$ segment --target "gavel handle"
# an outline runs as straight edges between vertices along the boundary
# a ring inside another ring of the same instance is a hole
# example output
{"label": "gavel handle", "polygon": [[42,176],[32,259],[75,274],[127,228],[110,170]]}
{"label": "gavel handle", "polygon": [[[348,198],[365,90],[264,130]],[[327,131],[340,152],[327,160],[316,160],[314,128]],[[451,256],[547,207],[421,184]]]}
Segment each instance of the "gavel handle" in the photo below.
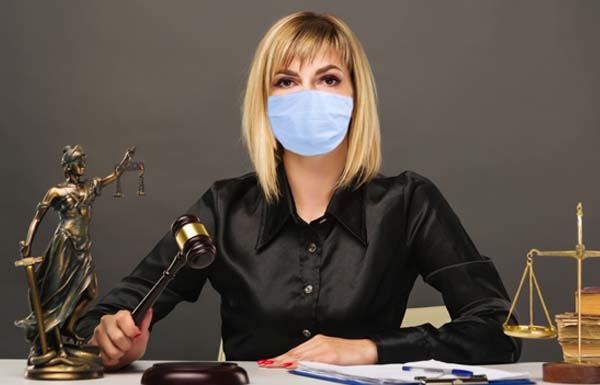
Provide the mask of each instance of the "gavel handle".
{"label": "gavel handle", "polygon": [[169,267],[163,271],[162,275],[131,313],[134,321],[137,326],[139,326],[144,318],[146,313],[154,304],[169,283],[174,279],[176,274],[186,263],[184,256],[179,252],[174,258]]}

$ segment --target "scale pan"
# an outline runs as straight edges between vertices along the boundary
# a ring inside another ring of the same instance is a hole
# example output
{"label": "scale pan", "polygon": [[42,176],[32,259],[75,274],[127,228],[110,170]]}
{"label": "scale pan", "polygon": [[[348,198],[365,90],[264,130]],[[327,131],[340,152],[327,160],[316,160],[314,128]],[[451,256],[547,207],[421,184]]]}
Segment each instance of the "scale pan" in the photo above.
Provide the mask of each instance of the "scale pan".
{"label": "scale pan", "polygon": [[514,337],[523,338],[546,339],[553,338],[557,336],[556,329],[553,327],[530,325],[526,326],[520,325],[503,325],[504,333],[510,336]]}

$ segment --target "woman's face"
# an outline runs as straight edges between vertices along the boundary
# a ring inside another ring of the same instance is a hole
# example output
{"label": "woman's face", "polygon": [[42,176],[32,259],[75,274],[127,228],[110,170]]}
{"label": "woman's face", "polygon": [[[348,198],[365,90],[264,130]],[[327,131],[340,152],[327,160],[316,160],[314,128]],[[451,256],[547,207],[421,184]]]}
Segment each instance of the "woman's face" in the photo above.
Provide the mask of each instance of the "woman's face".
{"label": "woman's face", "polygon": [[286,95],[298,91],[307,89],[323,91],[353,97],[353,87],[350,74],[346,66],[342,63],[338,54],[334,49],[330,49],[324,48],[317,54],[312,62],[305,62],[301,68],[297,57],[291,62],[288,68],[278,70],[274,76],[270,90],[269,95]]}

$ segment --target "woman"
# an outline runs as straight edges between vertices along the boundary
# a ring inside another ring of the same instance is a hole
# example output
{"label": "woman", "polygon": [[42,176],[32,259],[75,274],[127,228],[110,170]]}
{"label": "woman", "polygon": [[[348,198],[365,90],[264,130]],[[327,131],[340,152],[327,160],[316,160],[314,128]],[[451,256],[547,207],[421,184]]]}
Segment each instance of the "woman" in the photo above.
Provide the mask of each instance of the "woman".
{"label": "woman", "polygon": [[114,172],[103,178],[82,179],[86,169],[86,154],[80,145],[64,147],[61,162],[64,170],[65,182],[50,188],[37,207],[36,213],[29,227],[26,239],[20,243],[22,258],[30,257],[31,245],[39,225],[49,208],[53,208],[59,213],[59,223],[45,252],[42,262],[36,266],[36,274],[44,327],[44,331],[49,337],[52,354],[41,355],[41,347],[37,320],[33,311],[24,319],[16,322],[16,325],[24,328],[26,332],[26,339],[33,345],[29,360],[39,364],[58,356],[66,357],[63,337],[68,337],[80,344],[85,339],[74,332],[75,323],[89,304],[95,299],[97,292],[97,280],[91,253],[91,240],[89,234],[89,228],[93,203],[104,187],[117,179],[134,154],[133,147],[128,150]]}
{"label": "woman", "polygon": [[[503,334],[501,325],[511,304],[492,262],[479,254],[454,213],[431,180],[410,171],[389,178],[379,174],[380,144],[375,85],[368,62],[359,42],[348,26],[333,15],[298,12],[283,18],[274,24],[260,42],[251,68],[243,107],[243,135],[256,172],[215,182],[188,212],[200,216],[219,250],[215,263],[205,270],[182,270],[138,329],[129,314],[178,250],[174,240],[168,233],[141,263],[84,318],[79,326],[101,347],[104,365],[116,369],[142,356],[149,338],[149,325],[165,316],[180,300],[196,301],[207,278],[221,295],[222,335],[228,360],[257,360],[264,367],[294,367],[299,359],[342,364],[365,364],[409,361],[432,358],[465,363],[515,362],[520,356],[521,342]],[[453,321],[438,330],[429,324],[400,329],[410,289],[419,274],[442,294]]]}

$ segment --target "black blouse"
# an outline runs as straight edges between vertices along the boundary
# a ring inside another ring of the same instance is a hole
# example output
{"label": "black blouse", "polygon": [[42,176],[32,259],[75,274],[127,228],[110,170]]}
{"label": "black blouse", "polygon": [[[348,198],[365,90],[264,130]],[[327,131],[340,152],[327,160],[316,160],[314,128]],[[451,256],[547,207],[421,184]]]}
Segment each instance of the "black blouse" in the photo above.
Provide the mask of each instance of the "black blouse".
{"label": "black blouse", "polygon": [[[522,341],[503,334],[502,327],[510,306],[509,298],[491,259],[480,254],[451,208],[438,189],[429,179],[409,170],[391,178],[379,174],[367,184],[357,189],[340,189],[335,192],[323,216],[308,223],[297,215],[283,164],[279,163],[277,174],[282,193],[277,203],[267,205],[254,173],[215,182],[188,211],[200,217],[218,249],[215,263],[203,270],[182,269],[154,305],[153,324],[163,318],[181,301],[196,301],[207,279],[221,296],[222,336],[227,360],[257,360],[281,354],[319,333],[342,338],[371,338],[377,346],[379,363],[402,362],[430,359],[464,363],[496,363],[517,362],[521,353]],[[168,232],[133,271],[108,293],[79,321],[77,331],[89,339],[101,316],[123,309],[133,309],[158,278],[177,252],[176,241]],[[452,320],[438,329],[429,324],[400,328],[409,294],[418,275],[441,293]]]}

